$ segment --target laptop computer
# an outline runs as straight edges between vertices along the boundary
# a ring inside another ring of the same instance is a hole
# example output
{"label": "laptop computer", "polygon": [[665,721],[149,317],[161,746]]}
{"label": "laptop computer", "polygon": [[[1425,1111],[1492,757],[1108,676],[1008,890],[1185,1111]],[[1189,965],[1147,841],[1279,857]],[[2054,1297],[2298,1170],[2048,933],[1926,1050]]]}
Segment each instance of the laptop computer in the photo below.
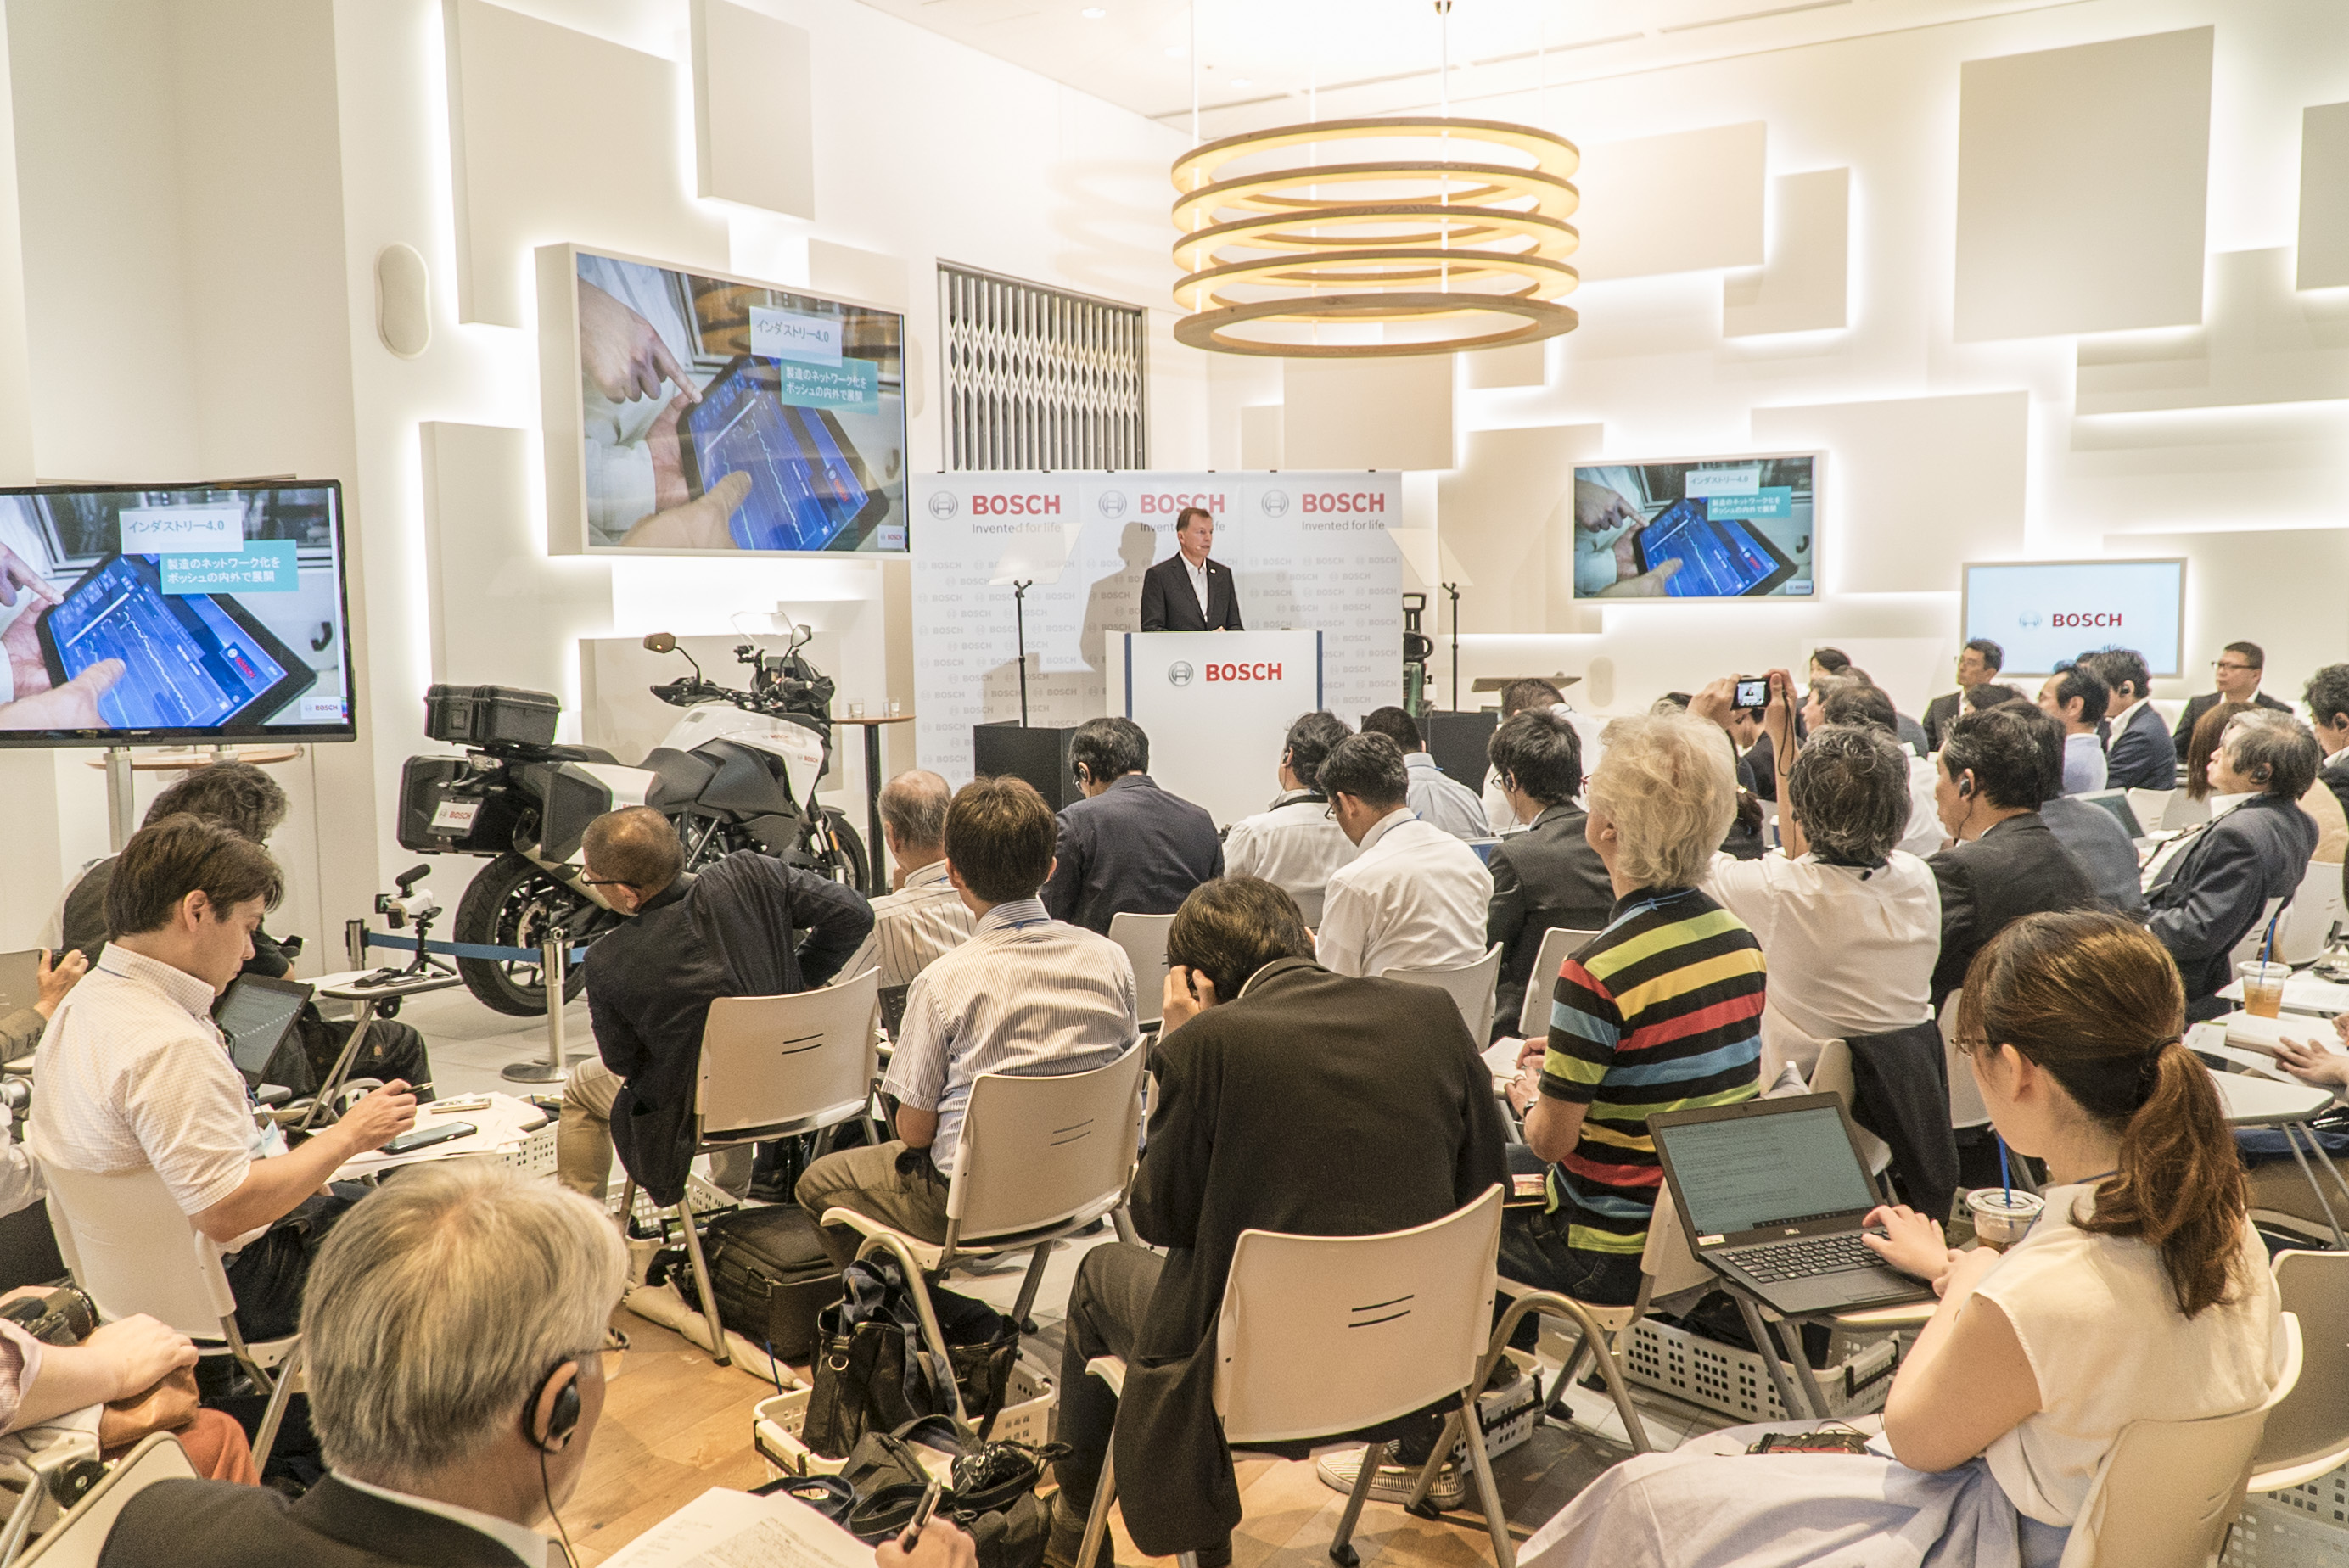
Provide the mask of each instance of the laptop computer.
{"label": "laptop computer", "polygon": [[2133,841],[2146,837],[2146,830],[2140,824],[2125,789],[2108,789],[2084,793],[2076,797],[2080,800],[2098,806],[2113,816],[2127,836]]}
{"label": "laptop computer", "polygon": [[258,1088],[272,1057],[293,1029],[314,990],[310,985],[246,974],[233,982],[215,1010],[214,1020],[226,1037],[233,1060],[251,1086]]}
{"label": "laptop computer", "polygon": [[0,953],[0,1017],[34,1006],[39,999],[38,980],[41,949],[32,949],[16,952]]}
{"label": "laptop computer", "polygon": [[1930,1297],[1930,1286],[1885,1264],[1861,1243],[1864,1218],[1879,1202],[1839,1098],[1825,1093],[1757,1099],[1733,1106],[1654,1114],[1649,1123],[1670,1192],[1695,1254],[1713,1271],[1785,1316],[1857,1310]]}

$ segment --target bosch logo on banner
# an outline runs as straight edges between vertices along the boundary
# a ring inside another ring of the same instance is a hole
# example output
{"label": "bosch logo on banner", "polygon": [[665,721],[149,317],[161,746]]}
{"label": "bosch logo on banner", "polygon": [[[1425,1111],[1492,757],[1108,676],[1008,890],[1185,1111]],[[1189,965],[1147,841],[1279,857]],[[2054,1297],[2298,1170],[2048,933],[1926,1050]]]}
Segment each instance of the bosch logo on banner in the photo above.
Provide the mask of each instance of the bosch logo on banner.
{"label": "bosch logo on banner", "polygon": [[970,497],[974,516],[1058,516],[1061,510],[1061,497],[1056,494],[1031,493],[990,495],[980,493]]}
{"label": "bosch logo on banner", "polygon": [[1187,686],[1192,681],[1195,673],[1193,665],[1186,662],[1177,661],[1168,665],[1167,679],[1171,685],[1179,688]]}
{"label": "bosch logo on banner", "polygon": [[1285,516],[1289,505],[1289,498],[1284,490],[1274,489],[1262,491],[1259,500],[1259,507],[1265,516],[1277,519]]}
{"label": "bosch logo on banner", "polygon": [[1386,497],[1381,491],[1359,491],[1355,492],[1306,492],[1302,498],[1302,510],[1308,513],[1384,512]]}
{"label": "bosch logo on banner", "polygon": [[1122,491],[1108,490],[1101,493],[1097,499],[1097,509],[1102,517],[1113,520],[1123,517],[1127,510],[1127,499]]}
{"label": "bosch logo on banner", "polygon": [[952,490],[939,490],[932,492],[927,501],[927,510],[934,518],[942,521],[952,519],[959,511],[959,500]]}
{"label": "bosch logo on banner", "polygon": [[1210,663],[1206,669],[1206,678],[1209,683],[1225,682],[1277,681],[1282,679],[1282,665],[1278,662],[1259,662],[1256,663]]}
{"label": "bosch logo on banner", "polygon": [[1187,509],[1199,508],[1219,515],[1225,509],[1225,497],[1219,492],[1143,492],[1140,510],[1144,515],[1160,514],[1174,516]]}
{"label": "bosch logo on banner", "polygon": [[2123,625],[2123,614],[2118,612],[2055,612],[2050,619],[2050,624],[2056,629],[2077,628],[2118,629]]}

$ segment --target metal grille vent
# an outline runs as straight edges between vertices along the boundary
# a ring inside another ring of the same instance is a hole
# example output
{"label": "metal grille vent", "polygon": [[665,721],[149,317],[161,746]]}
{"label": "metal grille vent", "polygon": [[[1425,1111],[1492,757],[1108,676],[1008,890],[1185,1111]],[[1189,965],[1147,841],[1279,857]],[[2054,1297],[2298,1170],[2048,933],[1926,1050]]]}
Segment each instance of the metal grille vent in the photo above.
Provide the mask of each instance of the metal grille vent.
{"label": "metal grille vent", "polygon": [[941,262],[938,267],[945,339],[945,391],[949,467],[955,470],[1146,469],[1145,313],[1140,309]]}

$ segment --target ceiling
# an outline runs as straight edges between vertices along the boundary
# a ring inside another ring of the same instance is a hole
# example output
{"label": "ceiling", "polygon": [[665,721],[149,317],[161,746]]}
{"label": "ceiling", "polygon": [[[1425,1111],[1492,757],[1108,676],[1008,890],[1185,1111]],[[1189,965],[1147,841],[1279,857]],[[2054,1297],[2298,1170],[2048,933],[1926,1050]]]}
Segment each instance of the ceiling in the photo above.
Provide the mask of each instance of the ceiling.
{"label": "ceiling", "polygon": [[[864,0],[874,7],[1150,118],[1188,129],[1195,85],[1202,136],[1211,137],[1317,118],[1433,110],[1444,98],[1446,38],[1432,0]],[[1454,111],[1473,114],[1476,99],[1644,70],[2074,3],[2070,0],[1456,0],[1449,21],[1450,102]]]}

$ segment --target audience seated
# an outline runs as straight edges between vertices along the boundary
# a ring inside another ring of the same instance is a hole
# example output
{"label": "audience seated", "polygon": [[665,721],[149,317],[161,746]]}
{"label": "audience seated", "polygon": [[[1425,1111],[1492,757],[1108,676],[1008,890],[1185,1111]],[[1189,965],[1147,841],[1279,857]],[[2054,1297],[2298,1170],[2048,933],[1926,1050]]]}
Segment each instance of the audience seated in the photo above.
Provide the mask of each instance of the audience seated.
{"label": "audience seated", "polygon": [[111,938],[91,970],[58,1006],[35,1057],[38,1085],[27,1129],[31,1152],[39,1165],[103,1174],[152,1168],[197,1229],[221,1247],[242,1333],[255,1341],[292,1333],[310,1256],[349,1200],[321,1191],[335,1171],[413,1126],[416,1100],[400,1079],[385,1084],[290,1152],[274,1123],[257,1130],[245,1081],[225,1051],[210,1010],[254,952],[251,935],[283,891],[282,872],[261,844],[223,827],[181,813],[141,828],[112,866],[105,913]]}
{"label": "audience seated", "polygon": [[1385,970],[1458,967],[1477,962],[1487,950],[1484,936],[1495,882],[1482,860],[1463,841],[1414,816],[1407,801],[1407,770],[1400,749],[1384,736],[1360,733],[1339,743],[1323,761],[1319,777],[1337,822],[1357,850],[1357,858],[1330,875],[1318,939],[1319,961],[1338,975],[1375,976]]}
{"label": "audience seated", "polygon": [[[1586,772],[1594,771],[1604,752],[1604,721],[1581,713],[1568,703],[1556,685],[1538,677],[1510,682],[1501,692],[1500,722],[1505,723],[1518,713],[1544,708],[1558,713],[1576,729]],[[1481,800],[1491,833],[1506,834],[1526,825],[1511,816],[1509,805],[1495,774],[1488,769]]]}
{"label": "audience seated", "polygon": [[938,773],[916,769],[895,776],[882,789],[878,805],[888,853],[895,865],[891,892],[872,900],[873,930],[838,973],[852,977],[876,966],[882,989],[905,988],[931,962],[960,945],[973,934],[974,919],[950,883],[943,842],[943,827],[952,791]]}
{"label": "audience seated", "polygon": [[1927,736],[1927,754],[1939,751],[1946,727],[1963,710],[1965,695],[1972,687],[1994,680],[2003,663],[2003,650],[1998,643],[1984,637],[1968,641],[1958,655],[1956,673],[1957,690],[1930,699],[1924,712],[1921,726]]}
{"label": "audience seated", "polygon": [[[1931,1017],[1930,980],[1940,944],[1939,897],[1932,873],[1921,858],[1898,847],[1909,813],[1909,753],[1877,725],[1826,723],[1798,742],[1792,735],[1792,677],[1777,670],[1768,676],[1775,700],[1764,714],[1775,757],[1794,753],[1791,767],[1780,762],[1784,852],[1747,862],[1716,856],[1702,886],[1754,934],[1768,965],[1768,984],[1761,1026],[1763,1079],[1791,1061],[1807,1078],[1824,1040],[1888,1034]],[[1731,700],[1733,682],[1723,679],[1698,696],[1691,711],[1701,717]]]}
{"label": "audience seated", "polygon": [[2178,763],[2168,729],[2150,702],[2150,670],[2142,654],[2131,649],[2109,648],[2084,655],[2078,664],[2104,683],[2111,696],[2106,717],[2109,731],[2106,746],[2106,788],[2167,789],[2176,787]]}
{"label": "audience seated", "polygon": [[0,1291],[45,1283],[63,1277],[67,1271],[58,1250],[42,1199],[45,1188],[40,1173],[30,1154],[14,1137],[15,1116],[0,1108]]}
{"label": "audience seated", "polygon": [[2107,764],[2097,731],[2109,702],[2110,691],[2092,670],[2076,663],[2049,676],[2038,694],[2037,706],[2061,725],[2064,735],[2061,794],[2076,796],[2106,788]]}
{"label": "audience seated", "polygon": [[1487,744],[1488,758],[1517,819],[1530,825],[1495,847],[1488,864],[1493,884],[1486,925],[1487,941],[1503,947],[1492,1038],[1516,1035],[1528,985],[1554,986],[1556,975],[1531,975],[1545,934],[1551,927],[1596,933],[1610,921],[1615,899],[1607,867],[1585,837],[1586,814],[1579,805],[1583,778],[1578,738],[1570,725],[1553,712],[1536,710],[1517,715],[1500,727]]}
{"label": "audience seated", "polygon": [[1487,818],[1476,792],[1446,776],[1427,751],[1417,720],[1398,706],[1375,708],[1361,720],[1360,733],[1382,735],[1393,741],[1404,758],[1408,779],[1407,801],[1419,818],[1463,840],[1485,838],[1489,834]]}
{"label": "audience seated", "polygon": [[[1763,799],[1775,799],[1775,788],[1765,793],[1758,786],[1754,767],[1773,768],[1764,734],[1760,708],[1739,708],[1732,703],[1723,717],[1709,704],[1706,717],[1716,718],[1731,745],[1738,788],[1736,816],[1722,847],[1722,852],[1738,860],[1755,860],[1768,852]],[[1669,693],[1651,707],[1649,717],[1663,717],[1688,712],[1694,699],[1689,693]]]}
{"label": "audience seated", "polygon": [[1764,1004],[1764,958],[1751,931],[1700,889],[1735,809],[1733,771],[1710,722],[1688,717],[1619,719],[1608,727],[1608,755],[1591,779],[1587,836],[1605,864],[1618,902],[1604,931],[1569,957],[1557,981],[1548,1037],[1526,1042],[1511,1099],[1524,1112],[1526,1142],[1551,1169],[1546,1208],[1506,1213],[1499,1257],[1505,1277],[1599,1305],[1630,1305],[1639,1296],[1641,1255],[1661,1173],[1646,1118],[1660,1110],[1734,1103],[1757,1093],[1760,1018]]}
{"label": "audience seated", "polygon": [[[1050,1075],[1089,1070],[1116,1059],[1139,1041],[1134,976],[1124,949],[1094,932],[1050,917],[1038,896],[1052,869],[1056,826],[1052,810],[1032,786],[1016,778],[978,779],[957,793],[946,815],[944,841],[950,883],[977,923],[972,939],[926,967],[913,982],[883,1092],[896,1099],[895,1140],[877,1146],[840,1150],[815,1161],[799,1179],[796,1199],[814,1220],[832,1208],[849,1208],[929,1243],[945,1239],[947,1193],[971,1087],[980,1074]],[[822,1231],[823,1243],[838,1263],[853,1261],[859,1238],[843,1226]]]}
{"label": "audience seated", "polygon": [[[2041,748],[2044,770],[2041,787],[2045,796],[2038,806],[2041,820],[2087,875],[2097,904],[2142,923],[2148,913],[2140,883],[2140,866],[2137,848],[2116,818],[2101,806],[2077,798],[2063,789],[2066,736],[2063,722],[2038,707],[2017,701],[2002,709],[2029,723]],[[2159,756],[2164,765],[2174,768],[2164,730]]]}
{"label": "audience seated", "polygon": [[[1986,1562],[2054,1564],[2103,1461],[2129,1421],[2204,1418],[2256,1407],[2272,1385],[2279,1305],[2265,1252],[2249,1222],[2247,1188],[2208,1073],[2179,1041],[2185,1003],[2174,967],[2146,932],[2114,915],[2087,912],[2027,916],[1993,939],[1965,985],[1957,1037],[2001,1137],[2047,1165],[2046,1212],[2024,1239],[2005,1250],[1950,1251],[1937,1222],[1902,1208],[1875,1212],[1889,1234],[1868,1243],[1897,1267],[1933,1283],[1941,1300],[1893,1381],[1879,1435],[1865,1455],[1643,1454],[1609,1470],[1532,1538],[1519,1559],[1528,1568],[1690,1568]],[[1761,1427],[1723,1434],[1724,1446],[1756,1438]]]}
{"label": "audience seated", "polygon": [[2207,810],[2215,812],[2236,803],[2231,798],[2215,799],[2210,769],[2227,727],[2238,717],[2256,711],[2256,704],[2228,702],[2207,707],[2189,738],[2186,756],[2180,769],[2180,786],[2189,799],[2204,803]]}
{"label": "audience seated", "polygon": [[[626,1171],[657,1205],[673,1205],[683,1192],[695,1145],[694,1109],[701,1042],[709,1003],[718,997],[776,995],[820,987],[838,976],[874,927],[872,909],[853,889],[759,851],[740,851],[697,873],[687,872],[676,829],[659,810],[640,805],[605,814],[589,824],[583,840],[585,876],[626,920],[589,945],[585,961],[588,1002],[598,1055],[574,1067],[565,1086],[558,1144],[560,1180],[573,1190],[601,1202],[608,1184],[615,1147]],[[712,1176],[738,1197],[750,1187],[751,1152],[741,1147],[712,1156]]]}
{"label": "audience seated", "polygon": [[[1901,743],[1890,698],[1878,689],[1863,682],[1826,681],[1813,688],[1813,699],[1804,711],[1804,722],[1796,727],[1797,738],[1807,730],[1827,725],[1871,727]],[[1937,770],[1920,751],[1902,744],[1909,772],[1909,808],[1898,847],[1921,858],[1940,850],[1945,838],[1937,810],[1934,783]],[[1786,762],[1782,748],[1771,767],[1783,769]]]}
{"label": "audience seated", "polygon": [[[1241,1505],[1213,1404],[1215,1333],[1232,1253],[1243,1230],[1348,1236],[1404,1229],[1438,1220],[1506,1180],[1501,1122],[1488,1071],[1450,998],[1432,986],[1337,975],[1312,961],[1312,944],[1292,900],[1267,882],[1241,877],[1206,883],[1187,898],[1172,928],[1156,1093],[1130,1208],[1135,1232],[1153,1247],[1105,1243],[1084,1256],[1070,1296],[1061,1370],[1059,1438],[1073,1450],[1059,1461],[1050,1564],[1073,1565],[1115,1421],[1118,1490],[1129,1534],[1144,1555],[1197,1552],[1202,1568],[1227,1564]],[[1126,1357],[1125,1419],[1106,1385],[1084,1372],[1092,1357]],[[1425,1460],[1435,1433],[1430,1429],[1403,1457]],[[1381,1480],[1394,1497],[1410,1484],[1400,1469]],[[1345,744],[1393,750],[1384,737],[1357,738]],[[1299,1136],[1299,1114],[1310,1115],[1310,1136]]]}
{"label": "audience seated", "polygon": [[1050,916],[1106,935],[1117,913],[1171,914],[1194,887],[1224,873],[1223,847],[1208,811],[1157,786],[1148,774],[1149,739],[1140,726],[1124,717],[1104,717],[1081,724],[1071,740],[1071,768],[1085,798],[1062,809],[1059,815],[1057,859],[1041,897]]}
{"label": "audience seated", "polygon": [[1277,770],[1280,790],[1268,810],[1232,823],[1224,841],[1225,875],[1260,877],[1284,889],[1299,905],[1309,926],[1320,923],[1328,881],[1334,872],[1355,858],[1355,847],[1338,825],[1318,784],[1319,769],[1329,750],[1352,732],[1332,714],[1318,711],[1301,716],[1289,727]]}
{"label": "audience seated", "polygon": [[2318,744],[2303,725],[2289,715],[2246,712],[2229,723],[2209,769],[2214,792],[2244,798],[2167,846],[2145,873],[2150,930],[2174,957],[2184,978],[2189,1018],[2214,1016],[2229,1008],[2214,994],[2231,982],[2230,950],[2259,926],[2269,900],[2289,898],[2297,891],[2317,842],[2317,825],[2297,801],[2314,781],[2320,760]]}
{"label": "audience seated", "polygon": [[[222,1410],[199,1408],[193,1371],[198,1354],[191,1340],[149,1315],[137,1315],[99,1325],[78,1345],[51,1345],[34,1338],[15,1322],[0,1318],[0,1437],[54,1423],[96,1433],[103,1458],[116,1459],[150,1431],[170,1430],[185,1450],[193,1469],[212,1480],[254,1486],[258,1480],[248,1439],[235,1419]],[[34,1285],[0,1295],[0,1304],[47,1295],[46,1286]],[[0,1443],[0,1460],[13,1457]]]}
{"label": "audience seated", "polygon": [[1937,795],[1938,815],[1954,842],[1929,858],[1940,892],[1941,940],[1931,987],[1936,1002],[1960,988],[1977,953],[2010,922],[2026,913],[2087,908],[2096,897],[2087,872],[2054,835],[2036,810],[2044,787],[2044,764],[2036,726],[2024,715],[1994,709],[1963,715],[1948,728],[1940,753]]}
{"label": "audience seated", "polygon": [[2189,749],[2198,726],[2209,709],[2229,703],[2241,704],[2289,714],[2290,706],[2259,690],[2263,676],[2264,655],[2260,645],[2247,641],[2227,644],[2213,665],[2216,690],[2192,697],[2180,716],[2172,736],[2174,754],[2181,763],[2189,763]]}
{"label": "audience seated", "polygon": [[[2336,664],[2321,668],[2308,682],[2303,696],[2309,707],[2311,727],[2325,756],[2317,782],[2331,793],[2344,814],[2344,827],[2349,827],[2349,664]],[[2344,845],[2344,894],[2349,894],[2349,844]],[[2303,796],[2303,805],[2309,805],[2314,796]]]}
{"label": "audience seated", "polygon": [[[159,792],[142,820],[149,825],[182,811],[219,825],[263,847],[289,810],[287,798],[274,779],[258,767],[228,759],[196,769]],[[355,1026],[347,1020],[325,1020],[315,1005],[305,1004],[295,1032],[265,1068],[264,1081],[284,1086],[298,1096],[313,1093],[330,1074]],[[378,1017],[371,1025],[349,1075],[429,1086],[432,1077],[425,1040],[415,1028],[396,1019]],[[119,857],[107,857],[91,864],[67,892],[62,910],[62,944],[96,962],[110,934],[107,913],[108,892]],[[279,942],[256,926],[243,972],[274,979],[286,977],[302,944],[292,937]]]}
{"label": "audience seated", "polygon": [[1965,710],[1969,712],[1983,711],[2008,703],[2031,701],[2020,689],[2011,685],[1997,683],[1986,683],[1967,688],[1965,695]]}
{"label": "audience seated", "polygon": [[88,958],[79,951],[68,948],[59,951],[43,949],[37,961],[36,997],[33,1003],[0,1017],[0,1063],[32,1054],[58,1004],[88,969]]}

